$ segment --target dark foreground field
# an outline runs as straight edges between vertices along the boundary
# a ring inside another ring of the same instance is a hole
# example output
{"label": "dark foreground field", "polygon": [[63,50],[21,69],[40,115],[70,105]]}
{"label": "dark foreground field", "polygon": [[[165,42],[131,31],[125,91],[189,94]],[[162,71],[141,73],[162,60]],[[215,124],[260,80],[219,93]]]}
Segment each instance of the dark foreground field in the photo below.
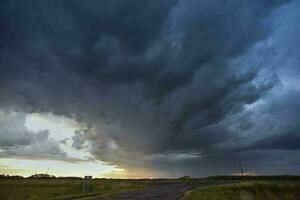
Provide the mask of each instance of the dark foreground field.
{"label": "dark foreground field", "polygon": [[270,182],[272,183],[264,182],[248,182],[244,183],[234,184],[231,185],[215,186],[204,188],[200,188],[192,190],[186,193],[182,200],[300,200],[300,186],[298,183],[276,182]]}
{"label": "dark foreground field", "polygon": [[195,179],[183,180],[175,179],[145,180],[125,180],[101,179],[88,181],[88,185],[84,179],[54,179],[42,180],[36,179],[0,180],[0,200],[66,200],[70,199],[93,200],[176,200],[243,200],[300,200],[300,185],[297,178],[293,177],[285,177],[285,179],[277,177],[273,178],[257,177],[242,178],[232,177],[234,178],[226,177],[224,178],[216,177],[205,179]]}
{"label": "dark foreground field", "polygon": [[[0,200],[36,200],[47,199],[51,200],[90,199],[116,200],[121,199],[135,200],[139,199],[150,200],[155,200],[159,199],[166,200],[176,200],[183,196],[186,191],[199,187],[219,184],[223,184],[224,181],[187,180],[175,180],[177,179],[169,180],[93,180],[88,182],[88,184],[83,180],[62,180],[58,179],[50,180],[41,180],[22,179],[18,180],[0,180]],[[89,189],[90,190],[84,191],[87,184]]]}
{"label": "dark foreground field", "polygon": [[41,180],[21,179],[19,180],[0,180],[0,200],[59,200],[80,199],[88,197],[103,197],[109,195],[114,195],[125,192],[129,192],[148,188],[149,186],[145,184],[141,183],[137,183],[117,181],[92,180],[87,185],[85,180],[62,180],[58,179],[50,180]]}

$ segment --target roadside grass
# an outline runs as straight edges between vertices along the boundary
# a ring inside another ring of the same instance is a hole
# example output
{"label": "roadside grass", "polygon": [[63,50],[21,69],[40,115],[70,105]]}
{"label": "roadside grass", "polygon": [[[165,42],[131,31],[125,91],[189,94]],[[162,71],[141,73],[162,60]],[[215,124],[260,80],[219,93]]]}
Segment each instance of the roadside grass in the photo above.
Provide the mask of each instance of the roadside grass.
{"label": "roadside grass", "polygon": [[200,188],[189,191],[186,193],[182,200],[300,200],[300,184],[287,183],[281,182],[267,183],[269,182],[249,182],[247,183],[233,184],[229,185],[217,186],[213,186],[204,188]]}
{"label": "roadside grass", "polygon": [[26,179],[22,180],[0,180],[0,199],[3,200],[46,200],[44,199],[55,200],[82,199],[86,197],[105,196],[113,195],[125,192],[133,191],[150,187],[143,184],[130,183],[122,182],[113,182],[98,180],[92,180],[90,184],[91,188],[89,192],[83,192],[82,189],[84,184],[84,180],[31,180]]}

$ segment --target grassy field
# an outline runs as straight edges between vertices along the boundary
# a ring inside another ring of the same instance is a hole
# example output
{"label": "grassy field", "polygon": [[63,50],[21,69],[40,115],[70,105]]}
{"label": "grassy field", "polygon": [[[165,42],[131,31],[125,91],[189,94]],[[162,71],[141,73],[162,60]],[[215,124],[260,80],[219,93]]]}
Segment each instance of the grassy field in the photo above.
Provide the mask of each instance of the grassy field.
{"label": "grassy field", "polygon": [[[300,200],[300,186],[299,177],[253,177],[242,177],[243,183],[237,184],[240,180],[235,177],[225,176],[227,177],[214,177],[202,179],[142,179],[138,180],[106,179],[94,179],[89,181],[89,187],[84,187],[86,181],[78,178],[35,179],[26,179],[22,178],[14,179],[12,178],[0,179],[0,200],[60,200],[77,199],[86,200],[90,198],[106,196],[143,189],[154,186],[179,183],[183,184],[200,185],[222,184],[226,183],[229,185],[205,187],[197,189],[187,192],[183,200],[269,200]],[[264,178],[269,181],[259,181]],[[293,181],[299,184],[292,184]]]}
{"label": "grassy field", "polygon": [[211,187],[195,189],[186,193],[182,200],[300,200],[300,184],[284,183],[275,182],[271,183],[263,182],[247,182],[249,183],[244,183],[228,185],[220,186],[211,186]]}
{"label": "grassy field", "polygon": [[81,199],[84,197],[103,196],[112,195],[124,192],[132,191],[149,187],[143,184],[131,183],[130,182],[114,181],[92,180],[90,184],[90,190],[83,192],[84,180],[61,180],[57,179],[51,180],[37,180],[24,179],[20,180],[0,180],[0,200],[40,200],[51,199],[55,200],[76,199]]}
{"label": "grassy field", "polygon": [[285,181],[283,182],[290,181],[300,181],[300,176],[291,176],[293,175],[287,176],[289,175],[266,176],[262,175],[258,176],[252,176],[248,175],[244,176],[232,176],[228,175],[230,176],[213,176],[205,178],[205,180],[213,180],[218,181],[222,180],[224,181],[228,180],[235,181],[233,180],[244,181],[281,181]]}

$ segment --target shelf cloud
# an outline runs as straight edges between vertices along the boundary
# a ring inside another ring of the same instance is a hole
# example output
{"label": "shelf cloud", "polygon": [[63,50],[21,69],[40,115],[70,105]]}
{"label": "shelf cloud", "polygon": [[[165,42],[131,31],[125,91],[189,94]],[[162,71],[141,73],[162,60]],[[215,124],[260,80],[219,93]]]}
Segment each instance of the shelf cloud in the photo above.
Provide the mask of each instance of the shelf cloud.
{"label": "shelf cloud", "polygon": [[69,141],[74,149],[89,152],[93,159],[131,171],[150,171],[172,177],[185,175],[204,176],[237,172],[237,161],[247,162],[249,172],[276,174],[282,173],[275,163],[281,159],[289,174],[296,174],[300,160],[297,156],[300,147],[299,138],[300,89],[299,85],[299,48],[297,44],[300,28],[297,24],[299,2],[286,0],[262,1],[218,0],[209,1],[181,0],[143,0],[84,1],[74,0],[29,1],[5,0],[0,2],[0,111],[0,158],[21,155],[29,158],[35,155],[49,159],[72,159],[60,147],[61,142],[54,140],[46,130],[35,133],[26,129],[24,115],[32,113],[50,113],[72,119],[86,126],[77,129],[72,137],[63,140],[64,145]]}

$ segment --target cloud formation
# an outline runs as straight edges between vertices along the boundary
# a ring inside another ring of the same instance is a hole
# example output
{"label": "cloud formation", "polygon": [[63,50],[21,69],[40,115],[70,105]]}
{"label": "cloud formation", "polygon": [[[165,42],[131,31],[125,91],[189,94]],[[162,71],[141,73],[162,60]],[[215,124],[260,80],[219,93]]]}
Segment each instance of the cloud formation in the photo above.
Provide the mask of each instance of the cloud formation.
{"label": "cloud formation", "polygon": [[66,153],[62,151],[56,141],[50,138],[49,137],[49,131],[47,130],[40,131],[36,133],[28,130],[25,126],[25,115],[20,113],[0,112],[0,147],[2,151],[0,153],[0,157],[29,157],[34,159],[38,159],[42,158],[47,159],[47,158],[54,159],[62,159],[66,158]]}
{"label": "cloud formation", "polygon": [[[277,0],[270,2],[266,0],[256,2],[235,0],[231,1],[220,0],[212,1],[179,0],[153,1],[126,0],[106,1],[36,1],[22,2],[11,0],[1,2],[0,16],[1,20],[0,47],[0,109],[7,112],[12,110],[18,113],[50,113],[71,117],[87,125],[87,130],[78,130],[72,138],[74,148],[88,150],[96,159],[131,170],[142,169],[155,171],[170,176],[189,174],[199,176],[223,173],[231,173],[235,171],[233,164],[247,156],[259,161],[264,152],[257,155],[254,151],[269,150],[298,150],[298,145],[290,140],[299,139],[297,123],[299,104],[294,97],[300,94],[298,88],[288,88],[282,81],[291,79],[283,67],[288,63],[290,69],[296,69],[295,65],[286,60],[297,60],[298,47],[292,46],[293,54],[289,58],[281,56],[289,48],[281,42],[288,33],[277,27],[278,18],[294,18],[288,13],[292,6],[300,7],[295,1]],[[31,133],[23,132],[15,137],[15,130],[7,134],[1,123],[1,149],[13,145],[27,145],[39,140],[49,144],[44,146],[49,154],[62,154],[49,140],[46,132],[39,133],[33,137]],[[285,27],[295,27],[295,21],[291,20]],[[175,163],[174,169],[168,169],[169,163]],[[290,110],[286,115],[280,112],[285,109]],[[295,173],[291,166],[290,173]],[[291,158],[288,163],[296,160]]]}

